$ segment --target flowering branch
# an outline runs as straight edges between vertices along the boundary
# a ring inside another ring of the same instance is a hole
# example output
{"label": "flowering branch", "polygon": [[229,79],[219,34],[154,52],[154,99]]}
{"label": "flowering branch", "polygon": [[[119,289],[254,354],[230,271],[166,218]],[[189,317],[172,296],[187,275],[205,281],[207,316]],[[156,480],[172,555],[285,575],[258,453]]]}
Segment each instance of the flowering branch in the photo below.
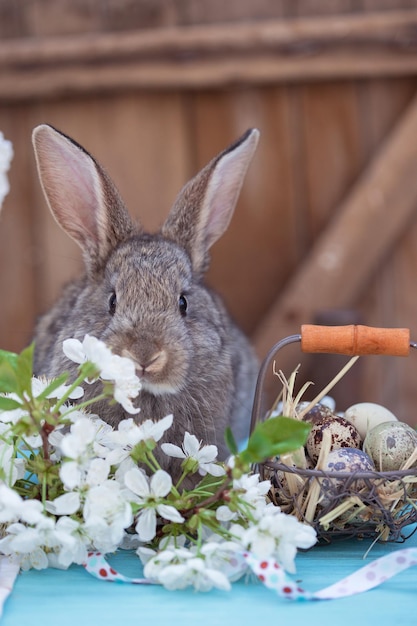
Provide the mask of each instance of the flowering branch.
{"label": "flowering branch", "polygon": [[[293,450],[304,443],[309,427],[302,422],[282,417],[272,418],[256,427],[244,451],[239,452],[230,432],[226,435],[233,454],[227,463],[218,463],[216,445],[202,445],[193,434],[185,432],[182,446],[159,442],[172,425],[173,416],[169,415],[156,422],[131,417],[120,422],[116,430],[85,409],[100,400],[118,401],[133,417],[141,410],[134,404],[141,386],[132,361],[113,354],[103,343],[87,335],[82,342],[70,338],[63,343],[64,354],[78,365],[77,375],[69,385],[67,373],[49,382],[32,376],[33,345],[18,355],[0,351],[0,525],[0,553],[18,558],[22,568],[68,567],[72,563],[85,563],[88,551],[112,552],[121,547],[133,547],[144,564],[145,576],[170,588],[194,585],[197,589],[228,588],[231,580],[244,574],[245,567],[237,556],[247,549],[261,556],[275,557],[288,570],[292,571],[297,547],[310,547],[315,541],[315,531],[282,513],[265,499],[271,484],[250,471],[252,465],[272,456]],[[181,465],[177,482],[160,466],[154,451],[159,446],[162,455],[176,460]],[[85,401],[83,387],[94,381],[102,381],[102,389],[95,398]]]}

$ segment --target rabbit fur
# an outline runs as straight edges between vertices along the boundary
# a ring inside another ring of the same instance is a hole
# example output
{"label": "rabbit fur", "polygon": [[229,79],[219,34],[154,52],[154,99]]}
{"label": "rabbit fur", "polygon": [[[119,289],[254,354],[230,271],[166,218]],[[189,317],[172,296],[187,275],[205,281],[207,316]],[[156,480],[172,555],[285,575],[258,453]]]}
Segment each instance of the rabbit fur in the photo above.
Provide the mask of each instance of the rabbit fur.
{"label": "rabbit fur", "polygon": [[[185,430],[189,431],[205,444],[217,444],[221,460],[228,454],[224,439],[225,428],[229,425],[238,441],[247,437],[258,366],[258,362],[248,341],[230,318],[219,296],[205,286],[203,280],[209,261],[209,249],[228,227],[242,184],[244,176],[257,144],[258,130],[250,130],[235,143],[216,157],[181,190],[165,222],[158,233],[146,233],[140,224],[131,219],[113,183],[99,163],[80,145],[49,125],[43,124],[33,130],[33,143],[40,181],[50,210],[61,227],[82,249],[86,274],[67,286],[58,302],[38,322],[35,332],[35,374],[50,377],[66,371],[74,374],[76,366],[63,355],[62,341],[70,336],[82,341],[87,332],[103,341],[117,354],[130,357],[134,362],[143,387],[135,403],[141,409],[135,420],[158,419],[172,413],[174,417],[173,425],[163,439],[181,446]],[[121,406],[104,403],[93,410],[115,428],[127,415]],[[86,385],[86,398],[97,392],[95,385]],[[167,471],[174,460],[167,457],[161,462]]]}

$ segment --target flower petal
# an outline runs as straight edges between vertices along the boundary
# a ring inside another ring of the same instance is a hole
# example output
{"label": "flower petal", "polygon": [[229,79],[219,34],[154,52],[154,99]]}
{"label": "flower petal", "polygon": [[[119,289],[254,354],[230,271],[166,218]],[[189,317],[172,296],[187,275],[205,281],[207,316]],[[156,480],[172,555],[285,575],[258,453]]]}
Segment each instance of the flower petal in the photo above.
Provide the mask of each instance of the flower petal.
{"label": "flower petal", "polygon": [[62,463],[59,473],[61,479],[67,489],[72,489],[80,485],[81,479],[81,472],[77,463],[73,461]]}
{"label": "flower petal", "polygon": [[46,510],[51,513],[57,515],[71,515],[75,513],[79,508],[80,504],[80,497],[78,493],[74,492],[70,492],[62,495],[56,498],[52,501],[46,501],[45,506]]}
{"label": "flower petal", "polygon": [[166,471],[162,470],[157,470],[151,479],[150,484],[150,489],[153,495],[157,497],[164,497],[170,492],[172,485],[172,479],[170,475]]}
{"label": "flower petal", "polygon": [[82,345],[80,341],[74,338],[70,338],[63,341],[63,351],[66,357],[74,362],[79,364],[83,363],[86,359],[85,353]]}
{"label": "flower petal", "polygon": [[203,463],[201,464],[200,465],[199,472],[201,475],[205,475],[207,473],[213,476],[218,477],[225,475],[225,470],[223,466],[219,464],[213,463]]}
{"label": "flower petal", "polygon": [[142,511],[139,516],[138,521],[135,528],[140,540],[145,542],[150,541],[155,537],[156,531],[156,514],[154,509],[150,508]]}
{"label": "flower petal", "polygon": [[125,485],[134,493],[142,498],[148,497],[150,493],[149,483],[147,478],[143,471],[136,467],[127,471],[124,476]]}
{"label": "flower petal", "polygon": [[206,445],[201,448],[198,452],[196,457],[200,463],[210,463],[216,460],[218,452],[217,446],[213,445]]}
{"label": "flower petal", "polygon": [[185,521],[183,517],[179,512],[179,511],[172,506],[163,504],[159,504],[157,507],[157,511],[161,517],[170,521],[178,523],[181,523]]}
{"label": "flower petal", "polygon": [[183,445],[186,455],[194,458],[198,457],[200,447],[200,443],[195,435],[191,435],[187,430],[184,435],[184,440]]}
{"label": "flower petal", "polygon": [[230,508],[226,505],[220,505],[216,511],[216,519],[221,522],[227,522],[237,517],[236,513],[230,510]]}
{"label": "flower petal", "polygon": [[187,457],[186,456],[182,449],[178,446],[170,443],[162,443],[161,447],[164,453],[168,456],[185,459]]}

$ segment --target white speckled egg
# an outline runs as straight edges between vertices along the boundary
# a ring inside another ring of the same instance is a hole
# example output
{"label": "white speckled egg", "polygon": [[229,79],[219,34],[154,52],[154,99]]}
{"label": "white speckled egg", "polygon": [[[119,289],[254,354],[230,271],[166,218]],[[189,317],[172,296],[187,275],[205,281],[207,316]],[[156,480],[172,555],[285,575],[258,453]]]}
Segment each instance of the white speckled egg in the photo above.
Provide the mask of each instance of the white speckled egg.
{"label": "white speckled egg", "polygon": [[329,430],[331,437],[331,443],[330,450],[345,448],[359,448],[361,443],[361,438],[356,428],[347,420],[342,417],[329,413],[321,414],[320,413],[312,416],[306,415],[304,419],[312,424],[312,427],[307,440],[306,445],[307,453],[315,464],[318,459],[323,439],[323,434],[324,430]]}
{"label": "white speckled egg", "polygon": [[417,445],[417,433],[412,427],[405,423],[396,421],[381,423],[370,430],[366,436],[363,446],[363,450],[369,454],[378,470],[383,471],[394,471],[400,469],[406,460],[411,456]]}
{"label": "white speckled egg", "polygon": [[369,455],[362,450],[355,448],[341,448],[330,452],[323,468],[324,471],[335,472],[344,472],[348,473],[359,472],[366,472],[376,470],[372,461]]}
{"label": "white speckled egg", "polygon": [[380,423],[397,421],[396,417],[393,413],[383,406],[375,403],[365,402],[353,405],[346,410],[343,416],[355,426],[361,436],[362,440],[364,440],[368,431],[369,431]]}
{"label": "white speckled egg", "polygon": [[[324,465],[323,470],[329,473],[338,472],[353,474],[356,472],[366,472],[375,471],[374,465],[371,459],[366,453],[359,449],[353,448],[341,448],[330,452]],[[320,479],[321,485],[321,498],[320,502],[322,506],[330,506],[332,494],[335,496],[339,493],[341,489],[346,489],[346,483],[345,479],[339,478],[325,478]],[[365,482],[359,478],[349,482],[349,491],[354,492],[365,487]]]}

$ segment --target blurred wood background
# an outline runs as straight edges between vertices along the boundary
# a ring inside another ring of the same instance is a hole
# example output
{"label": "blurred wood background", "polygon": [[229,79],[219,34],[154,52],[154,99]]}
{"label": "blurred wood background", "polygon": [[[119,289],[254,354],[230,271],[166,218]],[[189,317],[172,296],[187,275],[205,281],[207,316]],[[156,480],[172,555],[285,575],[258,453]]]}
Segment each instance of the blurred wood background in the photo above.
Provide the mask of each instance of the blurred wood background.
{"label": "blurred wood background", "polygon": [[[13,142],[15,154],[9,175],[11,190],[3,207],[0,229],[0,348],[20,351],[30,340],[35,318],[55,300],[63,284],[81,271],[80,250],[62,233],[50,215],[38,184],[31,146],[31,129],[40,122],[51,123],[83,144],[110,172],[129,208],[150,229],[158,228],[181,186],[213,156],[250,127],[260,128],[261,140],[228,233],[214,246],[208,280],[224,297],[234,317],[255,342],[261,358],[275,341],[299,331],[301,323],[348,323],[352,321],[380,327],[408,327],[417,341],[417,33],[417,2],[405,0],[108,0],[0,0],[0,131]],[[333,393],[340,409],[359,401],[378,401],[394,411],[400,419],[417,426],[417,352],[407,358],[371,357],[363,359]],[[276,360],[287,375],[301,361],[300,377],[314,380],[316,390],[338,371],[340,357],[301,355],[293,345]]]}

